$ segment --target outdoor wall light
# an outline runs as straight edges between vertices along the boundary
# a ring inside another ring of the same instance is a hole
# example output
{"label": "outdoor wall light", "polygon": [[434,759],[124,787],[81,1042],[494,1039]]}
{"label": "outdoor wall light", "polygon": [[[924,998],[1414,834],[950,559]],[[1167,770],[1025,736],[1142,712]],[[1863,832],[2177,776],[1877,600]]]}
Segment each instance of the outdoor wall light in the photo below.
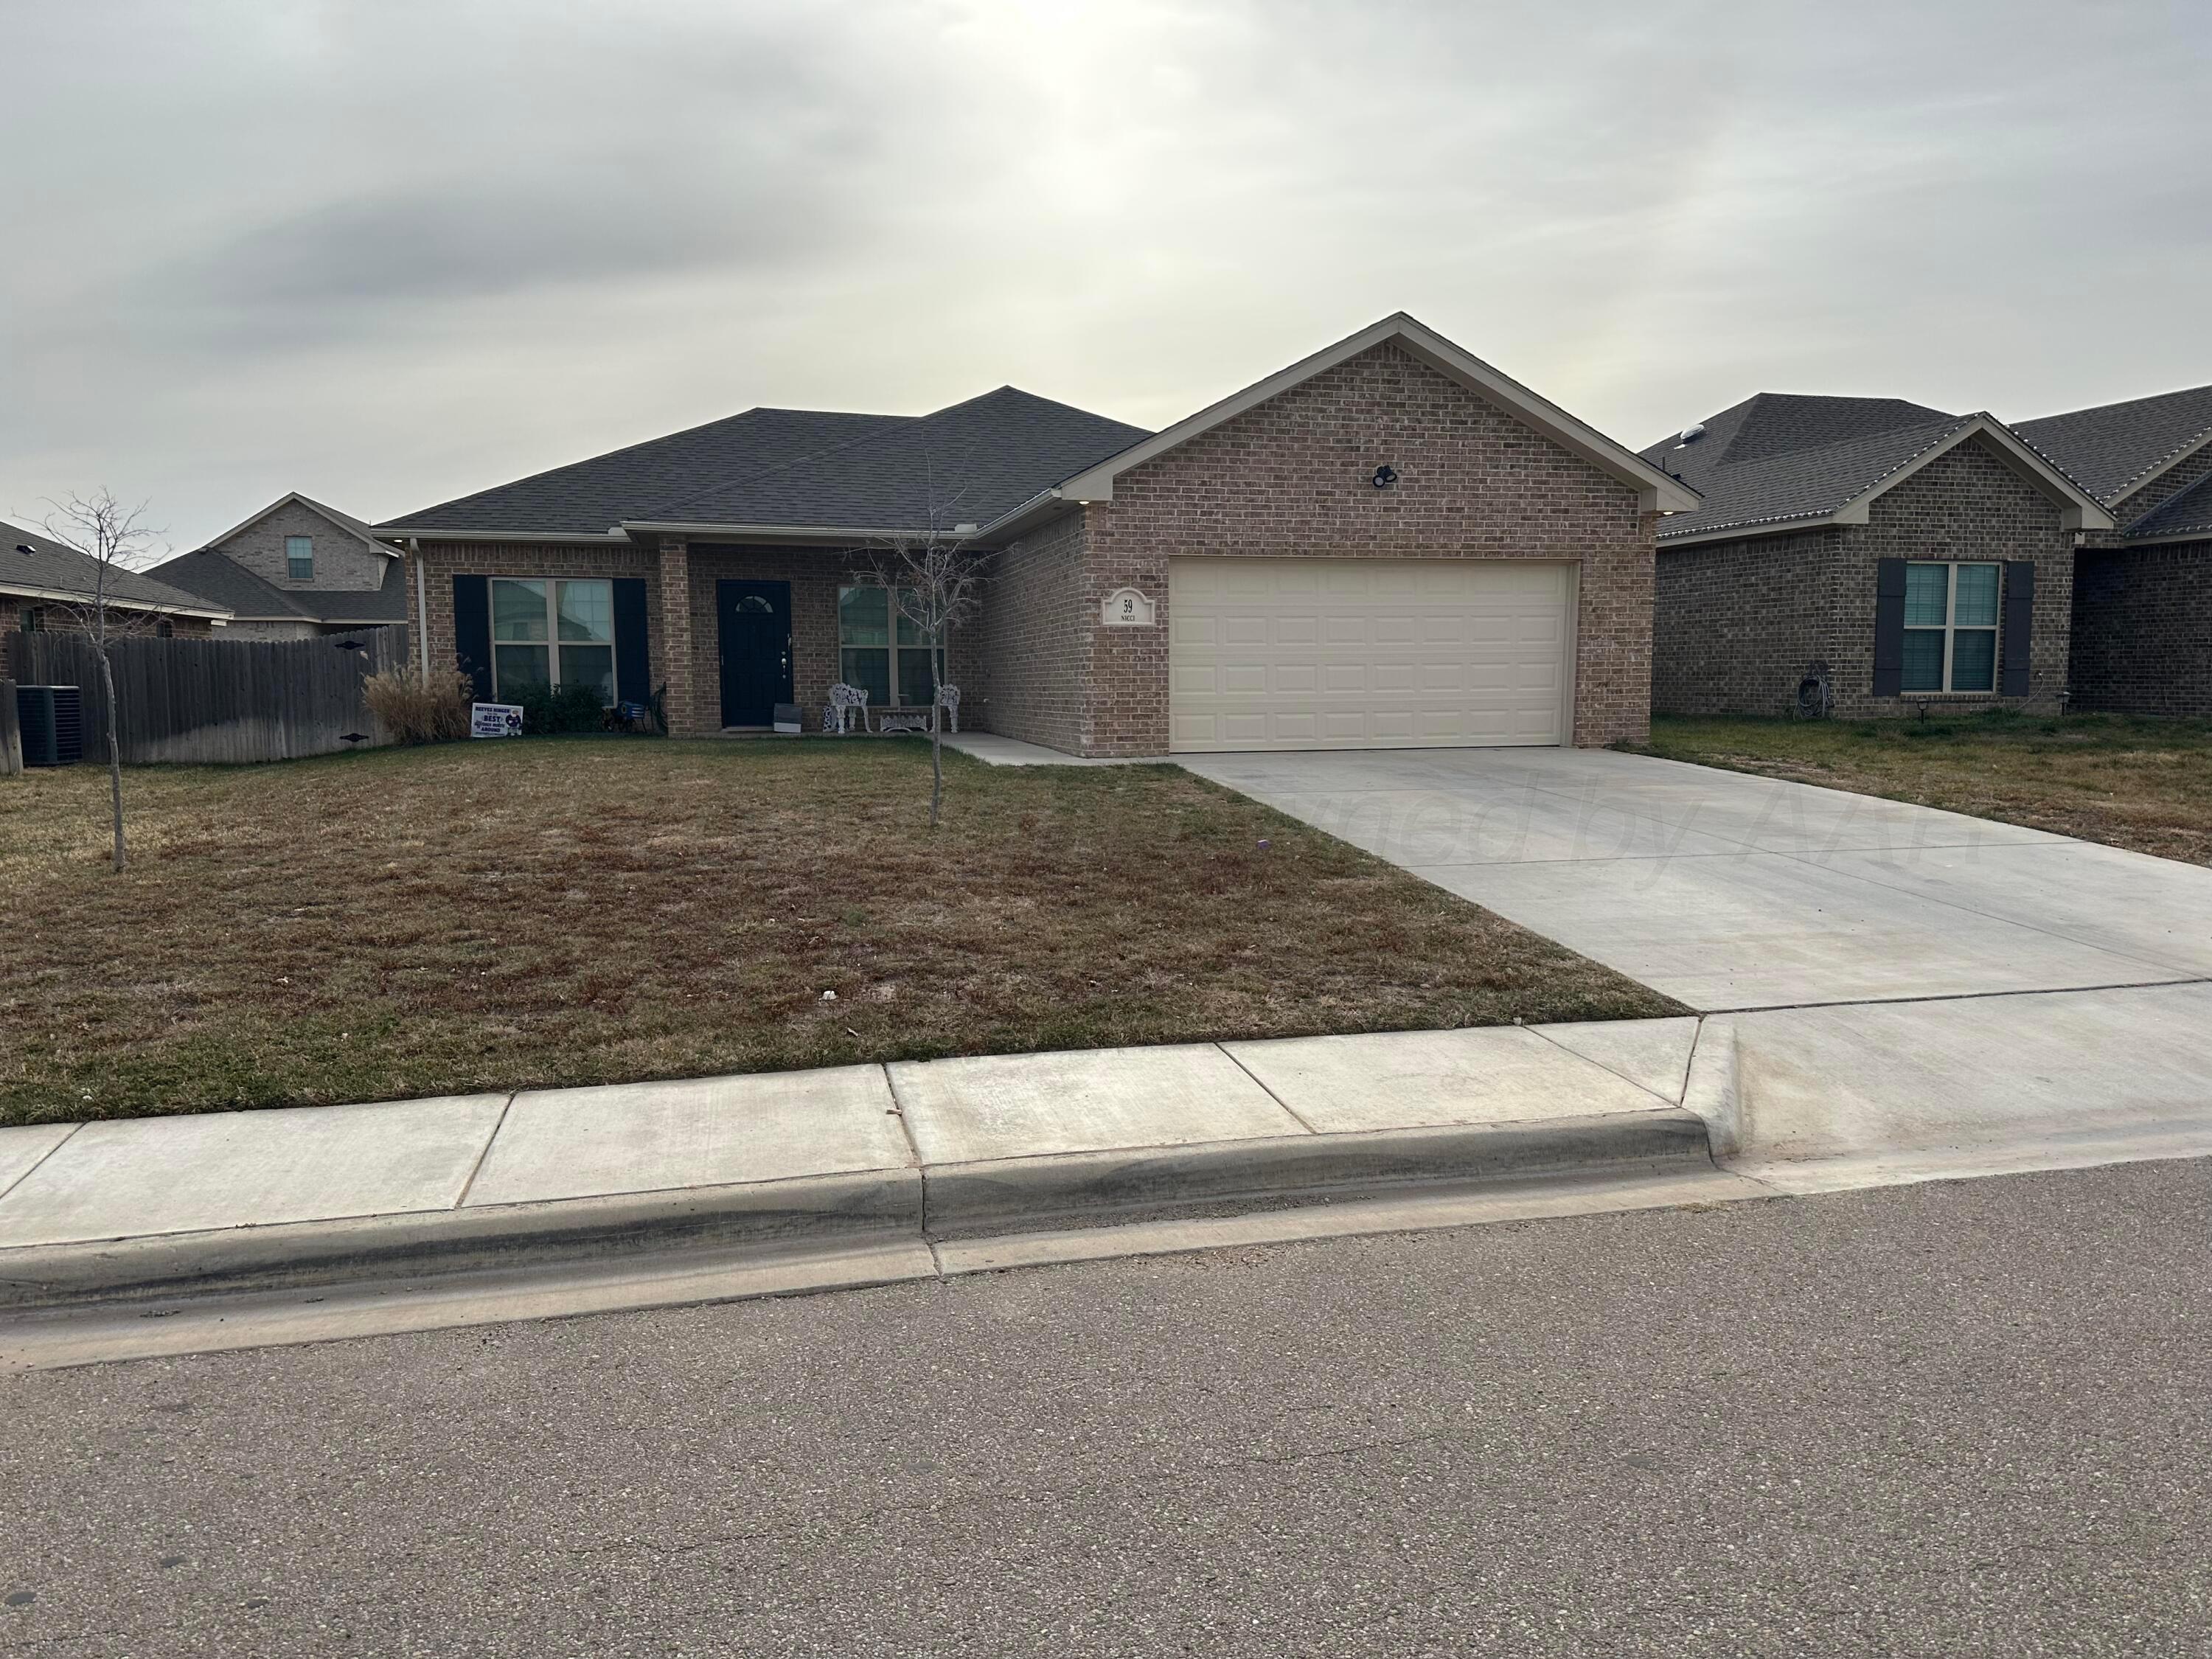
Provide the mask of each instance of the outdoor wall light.
{"label": "outdoor wall light", "polygon": [[1376,468],[1372,476],[1372,483],[1376,489],[1388,489],[1398,481],[1398,475],[1391,465],[1385,464]]}

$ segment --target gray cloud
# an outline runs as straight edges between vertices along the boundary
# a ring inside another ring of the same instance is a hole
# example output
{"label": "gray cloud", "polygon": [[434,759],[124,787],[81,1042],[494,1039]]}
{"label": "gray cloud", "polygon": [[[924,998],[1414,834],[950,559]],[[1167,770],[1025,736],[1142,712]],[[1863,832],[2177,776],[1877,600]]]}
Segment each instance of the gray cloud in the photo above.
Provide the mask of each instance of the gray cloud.
{"label": "gray cloud", "polygon": [[1875,392],[2021,415],[2212,379],[2212,330],[2198,298],[2208,252],[2212,20],[2199,5],[1982,0],[1798,8],[1743,0],[1518,8],[1428,0],[653,0],[548,7],[535,0],[118,0],[70,7],[0,1],[13,88],[0,109],[0,507],[100,482],[144,495],[187,542],[293,487],[375,517],[759,402],[918,410],[1007,381],[1146,424],[1168,420],[1401,305],[1631,443],[1761,388]]}

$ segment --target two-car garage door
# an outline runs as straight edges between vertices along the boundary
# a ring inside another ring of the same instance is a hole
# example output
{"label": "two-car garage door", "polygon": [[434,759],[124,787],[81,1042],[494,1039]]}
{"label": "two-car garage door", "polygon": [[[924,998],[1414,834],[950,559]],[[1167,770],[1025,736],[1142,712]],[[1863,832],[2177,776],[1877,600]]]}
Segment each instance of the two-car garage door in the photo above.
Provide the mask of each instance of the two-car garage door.
{"label": "two-car garage door", "polygon": [[1571,566],[1534,561],[1231,558],[1174,559],[1170,565],[1170,748],[1176,751],[1560,744],[1564,738]]}

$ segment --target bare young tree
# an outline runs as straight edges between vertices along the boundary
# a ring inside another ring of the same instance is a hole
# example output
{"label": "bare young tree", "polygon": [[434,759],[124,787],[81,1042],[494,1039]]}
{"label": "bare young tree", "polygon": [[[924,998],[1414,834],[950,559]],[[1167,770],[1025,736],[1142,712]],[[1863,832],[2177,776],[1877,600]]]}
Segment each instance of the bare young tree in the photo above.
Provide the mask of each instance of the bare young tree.
{"label": "bare young tree", "polygon": [[943,793],[942,743],[945,710],[939,698],[949,635],[980,612],[985,562],[972,548],[973,526],[961,526],[949,531],[939,527],[934,513],[929,528],[886,540],[875,563],[875,577],[890,590],[891,615],[910,623],[928,647],[933,714],[931,724],[932,789],[929,821],[933,830],[940,825]]}
{"label": "bare young tree", "polygon": [[144,524],[145,503],[128,507],[104,487],[88,495],[76,495],[47,502],[52,510],[40,521],[46,538],[83,555],[94,564],[91,589],[76,599],[54,601],[93,641],[100,665],[106,708],[112,831],[112,869],[118,873],[125,867],[125,839],[116,688],[108,648],[120,638],[151,632],[160,620],[156,614],[137,606],[118,605],[116,578],[137,568],[157,543],[159,533]]}

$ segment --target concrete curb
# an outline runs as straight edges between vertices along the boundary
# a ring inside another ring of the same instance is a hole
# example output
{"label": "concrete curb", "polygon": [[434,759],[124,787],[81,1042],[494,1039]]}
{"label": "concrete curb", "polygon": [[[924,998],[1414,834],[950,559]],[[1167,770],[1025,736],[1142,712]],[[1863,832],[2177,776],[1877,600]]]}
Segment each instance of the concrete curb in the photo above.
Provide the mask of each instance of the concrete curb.
{"label": "concrete curb", "polygon": [[930,1166],[925,1176],[927,1221],[932,1238],[948,1239],[1079,1223],[1098,1224],[1239,1206],[1328,1202],[1443,1185],[1474,1186],[1565,1177],[1596,1178],[1634,1169],[1714,1168],[1704,1121],[1686,1110],[1657,1110],[1522,1123],[1450,1126],[1042,1156],[986,1163]]}
{"label": "concrete curb", "polygon": [[604,1261],[617,1256],[733,1247],[789,1248],[793,1243],[918,1237],[921,1221],[921,1174],[908,1169],[732,1185],[0,1249],[0,1310],[119,1298],[152,1298],[204,1291],[273,1289],[538,1265]]}
{"label": "concrete curb", "polygon": [[1687,1110],[1650,1111],[1519,1123],[1452,1126],[1085,1152],[677,1190],[0,1249],[0,1312],[232,1291],[271,1291],[528,1267],[601,1265],[674,1253],[923,1244],[1055,1227],[1097,1226],[1260,1206],[1288,1208],[1413,1193],[1715,1171],[1705,1121]]}

